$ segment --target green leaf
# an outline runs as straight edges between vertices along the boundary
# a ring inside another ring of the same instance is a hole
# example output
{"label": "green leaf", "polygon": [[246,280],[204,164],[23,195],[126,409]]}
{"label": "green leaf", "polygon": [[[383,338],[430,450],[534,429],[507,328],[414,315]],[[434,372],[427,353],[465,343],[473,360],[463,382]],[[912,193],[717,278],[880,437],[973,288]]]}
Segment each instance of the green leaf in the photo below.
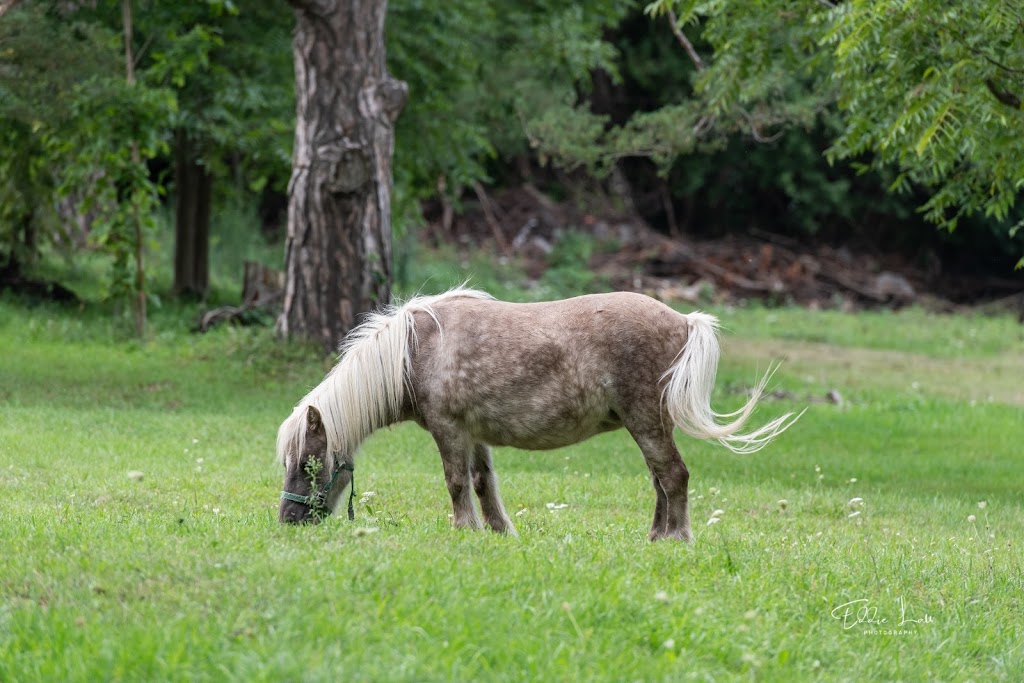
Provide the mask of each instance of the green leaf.
{"label": "green leaf", "polygon": [[950,111],[952,107],[952,102],[947,102],[936,116],[931,124],[921,136],[915,146],[915,150],[918,156],[922,156],[933,138],[942,126],[945,120],[946,116]]}

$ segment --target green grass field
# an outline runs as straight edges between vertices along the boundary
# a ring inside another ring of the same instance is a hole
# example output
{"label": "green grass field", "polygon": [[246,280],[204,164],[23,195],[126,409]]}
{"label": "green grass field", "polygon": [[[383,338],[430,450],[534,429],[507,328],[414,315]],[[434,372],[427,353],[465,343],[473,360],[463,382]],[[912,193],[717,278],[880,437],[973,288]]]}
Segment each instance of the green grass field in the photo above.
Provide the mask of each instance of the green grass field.
{"label": "green grass field", "polygon": [[[715,407],[731,410],[771,358],[788,357],[772,384],[786,399],[764,401],[759,418],[810,405],[802,420],[768,449],[749,457],[680,436],[680,449],[691,470],[693,545],[646,542],[654,498],[640,452],[623,431],[550,453],[498,450],[494,459],[519,538],[451,530],[441,464],[429,436],[412,425],[380,432],[364,445],[355,470],[359,501],[355,523],[338,516],[317,527],[282,528],[275,521],[282,475],[272,453],[276,428],[292,406],[331,366],[303,347],[281,347],[266,330],[222,329],[201,337],[180,330],[180,316],[156,314],[150,340],[119,340],[103,315],[0,302],[0,681],[353,681],[1024,680],[1024,332],[1008,318],[933,317],[921,312],[852,315],[761,309],[716,310],[728,330]],[[839,406],[819,400],[831,388],[843,395]]]}

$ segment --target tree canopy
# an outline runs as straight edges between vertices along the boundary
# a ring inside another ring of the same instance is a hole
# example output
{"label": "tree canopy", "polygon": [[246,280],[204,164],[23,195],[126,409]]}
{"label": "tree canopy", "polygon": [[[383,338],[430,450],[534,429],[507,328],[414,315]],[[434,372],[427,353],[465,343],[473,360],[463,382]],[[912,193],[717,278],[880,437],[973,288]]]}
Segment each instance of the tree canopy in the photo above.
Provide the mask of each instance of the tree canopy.
{"label": "tree canopy", "polygon": [[836,88],[844,125],[828,154],[835,159],[855,159],[869,152],[875,165],[890,165],[899,171],[892,188],[905,189],[910,182],[927,187],[931,195],[923,207],[929,220],[954,229],[963,216],[980,213],[1004,222],[1010,215],[1024,181],[1024,111],[1024,42],[1021,37],[1024,9],[1020,3],[995,0],[967,3],[947,3],[935,0],[912,2],[855,0],[832,9],[820,42],[834,58],[830,79]]}
{"label": "tree canopy", "polygon": [[684,50],[693,58],[692,94],[679,104],[636,116],[618,131],[617,145],[623,150],[645,150],[642,133],[659,142],[647,152],[664,162],[687,152],[704,139],[744,132],[760,142],[793,125],[807,129],[818,118],[831,130],[826,156],[833,163],[849,162],[858,171],[872,169],[891,175],[888,189],[909,194],[916,186],[928,194],[920,209],[929,221],[952,230],[966,217],[981,214],[1014,236],[1022,222],[1013,213],[1024,177],[1020,132],[1024,119],[1024,43],[1020,30],[1024,16],[1020,3],[1003,0],[951,4],[937,0],[764,1],[730,0],[657,0],[646,8],[654,18],[667,17]]}

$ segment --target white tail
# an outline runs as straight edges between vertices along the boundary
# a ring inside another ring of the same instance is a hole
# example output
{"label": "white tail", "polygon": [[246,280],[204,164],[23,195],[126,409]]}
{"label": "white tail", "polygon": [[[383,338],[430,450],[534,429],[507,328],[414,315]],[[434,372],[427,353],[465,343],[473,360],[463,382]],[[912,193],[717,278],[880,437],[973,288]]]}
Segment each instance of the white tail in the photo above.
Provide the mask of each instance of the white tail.
{"label": "white tail", "polygon": [[[688,339],[676,362],[664,375],[669,379],[662,398],[673,422],[690,436],[701,439],[716,439],[727,448],[737,453],[753,453],[767,445],[773,438],[787,429],[803,414],[787,413],[746,434],[738,433],[754,409],[777,366],[770,368],[753,390],[749,401],[739,410],[725,414],[716,413],[711,407],[710,401],[715,382],[720,353],[717,336],[718,322],[714,316],[697,312],[684,316],[689,324]],[[725,424],[718,424],[719,419],[733,419]]]}

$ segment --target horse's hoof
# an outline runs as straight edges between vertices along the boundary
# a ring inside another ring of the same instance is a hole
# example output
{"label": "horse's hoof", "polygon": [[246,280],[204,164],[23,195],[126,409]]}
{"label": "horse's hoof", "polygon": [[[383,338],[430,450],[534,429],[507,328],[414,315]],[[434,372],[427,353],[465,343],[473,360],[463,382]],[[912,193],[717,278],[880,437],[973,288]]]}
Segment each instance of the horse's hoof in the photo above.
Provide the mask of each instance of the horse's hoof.
{"label": "horse's hoof", "polygon": [[653,542],[661,540],[673,540],[680,541],[684,543],[692,543],[692,535],[689,530],[675,530],[667,532],[656,532],[652,530],[649,534],[649,540]]}

